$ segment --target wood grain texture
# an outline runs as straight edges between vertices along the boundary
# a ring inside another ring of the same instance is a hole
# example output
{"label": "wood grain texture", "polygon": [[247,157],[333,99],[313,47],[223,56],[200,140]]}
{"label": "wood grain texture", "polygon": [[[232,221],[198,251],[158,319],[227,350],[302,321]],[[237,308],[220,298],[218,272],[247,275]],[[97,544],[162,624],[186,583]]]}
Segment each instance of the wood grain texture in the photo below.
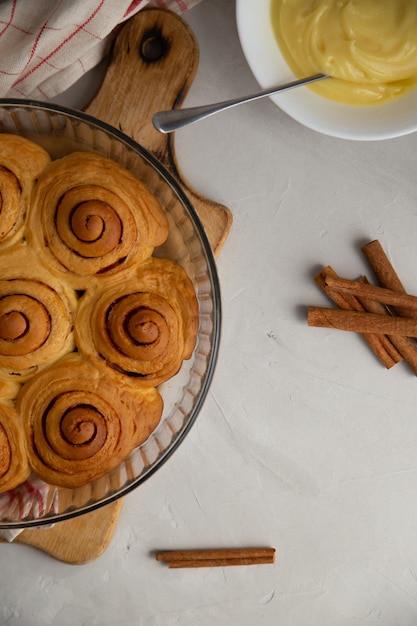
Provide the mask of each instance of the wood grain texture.
{"label": "wood grain texture", "polygon": [[228,208],[204,197],[191,187],[180,170],[175,153],[173,134],[167,135],[158,132],[152,125],[152,116],[160,110],[179,108],[191,85],[198,66],[199,54],[198,47],[193,32],[179,16],[164,10],[143,10],[128,21],[118,34],[101,87],[88,106],[86,112],[112,125],[128,135],[147,149],[165,166],[180,184],[199,215],[215,254],[219,253],[232,224],[232,214]]}
{"label": "wood grain texture", "polygon": [[[161,10],[146,10],[140,12],[125,24],[118,34],[105,76],[99,91],[87,108],[86,112],[118,128],[140,143],[156,157],[175,177],[196,209],[203,224],[215,255],[219,254],[232,224],[232,217],[228,208],[203,197],[191,188],[180,173],[175,155],[173,135],[165,136],[152,127],[152,116],[156,111],[180,106],[193,80],[198,64],[198,49],[193,33],[182,19],[172,13]],[[108,546],[115,530],[123,504],[123,497],[115,502],[95,511],[73,519],[55,524],[53,528],[41,530],[25,530],[15,539],[16,543],[25,544],[39,549],[59,560],[72,564],[82,564],[98,558]],[[162,57],[154,61],[144,59],[143,54],[152,42],[158,52],[162,45]]]}
{"label": "wood grain texture", "polygon": [[[96,559],[107,549],[115,530],[123,504],[123,497],[115,502],[88,514],[55,524],[52,528],[26,530],[16,537],[13,543],[25,544],[41,550],[57,559],[70,564],[78,565],[86,563]],[[0,538],[1,543],[4,540]]]}

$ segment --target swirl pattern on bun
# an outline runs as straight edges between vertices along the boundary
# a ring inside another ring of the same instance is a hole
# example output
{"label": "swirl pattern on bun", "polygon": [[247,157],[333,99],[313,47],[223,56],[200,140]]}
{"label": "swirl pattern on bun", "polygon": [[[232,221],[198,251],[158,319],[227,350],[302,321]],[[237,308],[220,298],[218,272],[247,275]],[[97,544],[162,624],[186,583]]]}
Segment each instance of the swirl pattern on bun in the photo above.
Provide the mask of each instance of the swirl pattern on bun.
{"label": "swirl pattern on bun", "polygon": [[134,448],[143,443],[159,423],[163,406],[162,398],[156,389],[140,390],[118,384],[112,379],[102,375],[75,353],[64,357],[53,366],[44,370],[23,386],[18,398],[17,409],[24,418],[24,427],[30,467],[46,482],[68,488],[76,488],[100,477],[118,466]]}
{"label": "swirl pattern on bun", "polygon": [[[130,171],[111,159],[89,152],[75,152],[53,161],[41,147],[27,139],[0,133],[0,494],[25,482],[30,472],[49,485],[75,490],[97,480],[117,467],[157,429],[163,410],[163,399],[157,387],[178,372],[184,360],[190,359],[196,344],[199,319],[198,301],[192,281],[181,266],[173,261],[154,257],[154,248],[163,244],[169,235],[168,218],[158,199],[145,184]],[[175,231],[165,249],[175,247]]]}
{"label": "swirl pattern on bun", "polygon": [[80,300],[75,329],[76,341],[82,351],[95,362],[96,366],[113,369],[115,376],[128,377],[143,386],[157,386],[177,373],[185,359],[189,359],[195,346],[198,327],[198,304],[192,282],[180,265],[167,259],[149,258],[137,268],[133,277],[123,282],[119,281],[87,292]]}
{"label": "swirl pattern on bun", "polygon": [[36,262],[36,258],[26,245],[17,245],[0,255],[0,380],[12,379],[21,382],[34,375],[40,367],[49,364],[74,348],[73,328],[77,299],[74,291],[65,286]]}
{"label": "swirl pattern on bun", "polygon": [[75,152],[53,162],[41,175],[36,186],[29,217],[28,239],[41,258],[52,271],[60,273],[75,289],[84,289],[98,280],[123,272],[152,255],[154,247],[162,244],[168,236],[168,220],[158,200],[137,177],[114,161],[100,155],[86,152]]}
{"label": "swirl pattern on bun", "polygon": [[0,405],[0,492],[7,491],[12,489],[27,479],[30,473],[30,468],[28,462],[24,439],[23,428],[19,414],[12,408],[2,403]]}
{"label": "swirl pattern on bun", "polygon": [[51,159],[48,153],[40,146],[31,141],[19,136],[11,134],[0,134],[0,246],[4,247],[15,242],[21,237],[29,204],[33,186],[36,179],[44,168],[48,165]]}

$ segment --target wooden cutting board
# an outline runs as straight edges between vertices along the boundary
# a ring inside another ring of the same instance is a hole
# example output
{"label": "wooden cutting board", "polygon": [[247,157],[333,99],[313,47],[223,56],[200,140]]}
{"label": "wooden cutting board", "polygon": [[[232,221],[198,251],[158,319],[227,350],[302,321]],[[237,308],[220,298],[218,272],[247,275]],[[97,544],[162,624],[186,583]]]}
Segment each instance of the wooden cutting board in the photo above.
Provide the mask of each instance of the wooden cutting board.
{"label": "wooden cutting board", "polygon": [[174,176],[181,185],[202,220],[211,245],[216,254],[220,251],[232,223],[232,215],[228,208],[201,196],[196,190],[192,189],[180,170],[175,154],[173,134],[165,135],[155,130],[152,124],[153,114],[160,110],[180,107],[191,85],[198,67],[199,53],[194,34],[184,21],[173,13],[163,10],[144,10],[131,19],[118,34],[110,61],[101,88],[87,108],[86,112],[118,128],[148,149]]}
{"label": "wooden cutting board", "polygon": [[[85,112],[108,123],[124,132],[146,148],[173,174],[195,207],[204,226],[215,255],[219,254],[232,224],[232,216],[229,209],[202,196],[189,185],[179,168],[175,154],[173,135],[163,135],[152,127],[152,116],[156,111],[180,107],[191,85],[198,66],[199,55],[197,43],[191,30],[181,18],[166,10],[143,10],[127,22],[118,33],[102,85]],[[35,547],[62,561],[73,564],[81,564],[94,560],[104,552],[110,542],[117,524],[123,504],[122,499],[88,514],[55,524],[51,529],[36,529],[24,531],[13,541]]]}

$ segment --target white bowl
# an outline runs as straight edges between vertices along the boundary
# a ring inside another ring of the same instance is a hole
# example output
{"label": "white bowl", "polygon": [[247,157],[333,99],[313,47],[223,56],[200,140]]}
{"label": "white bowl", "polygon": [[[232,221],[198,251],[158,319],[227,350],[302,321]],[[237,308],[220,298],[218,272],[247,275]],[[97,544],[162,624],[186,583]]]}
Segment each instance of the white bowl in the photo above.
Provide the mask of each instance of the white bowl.
{"label": "white bowl", "polygon": [[[324,134],[343,139],[360,140],[379,140],[397,137],[417,131],[417,90],[390,103],[378,106],[361,107],[345,105],[333,102],[316,94],[307,87],[303,86],[271,97],[274,103],[295,120],[307,127]],[[236,16],[238,33],[244,54],[253,73],[262,88],[272,87],[296,78],[284,59],[274,36],[270,16],[270,8],[271,0],[236,0]]]}

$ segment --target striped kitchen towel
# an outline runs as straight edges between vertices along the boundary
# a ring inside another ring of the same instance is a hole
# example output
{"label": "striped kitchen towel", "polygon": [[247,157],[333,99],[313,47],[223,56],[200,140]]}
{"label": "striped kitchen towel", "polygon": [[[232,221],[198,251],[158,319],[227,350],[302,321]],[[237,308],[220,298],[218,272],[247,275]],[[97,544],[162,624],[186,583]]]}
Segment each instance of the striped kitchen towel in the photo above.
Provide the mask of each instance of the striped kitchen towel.
{"label": "striped kitchen towel", "polygon": [[[56,490],[41,480],[37,476],[33,475],[28,480],[12,490],[6,492],[0,493],[0,523],[11,522],[18,525],[23,520],[28,520],[35,521],[44,517],[58,512],[58,503]],[[0,529],[0,536],[7,541],[11,542],[22,532],[23,528],[18,526],[14,528],[4,529]],[[42,528],[49,528],[54,524],[42,526]]]}
{"label": "striped kitchen towel", "polygon": [[83,74],[97,65],[107,55],[116,27],[145,7],[151,8],[166,8],[179,14],[186,12],[200,0],[46,0],[31,2],[24,0],[1,0],[0,5],[0,97],[19,98],[29,98],[39,100],[48,100],[65,90],[78,80]]}

